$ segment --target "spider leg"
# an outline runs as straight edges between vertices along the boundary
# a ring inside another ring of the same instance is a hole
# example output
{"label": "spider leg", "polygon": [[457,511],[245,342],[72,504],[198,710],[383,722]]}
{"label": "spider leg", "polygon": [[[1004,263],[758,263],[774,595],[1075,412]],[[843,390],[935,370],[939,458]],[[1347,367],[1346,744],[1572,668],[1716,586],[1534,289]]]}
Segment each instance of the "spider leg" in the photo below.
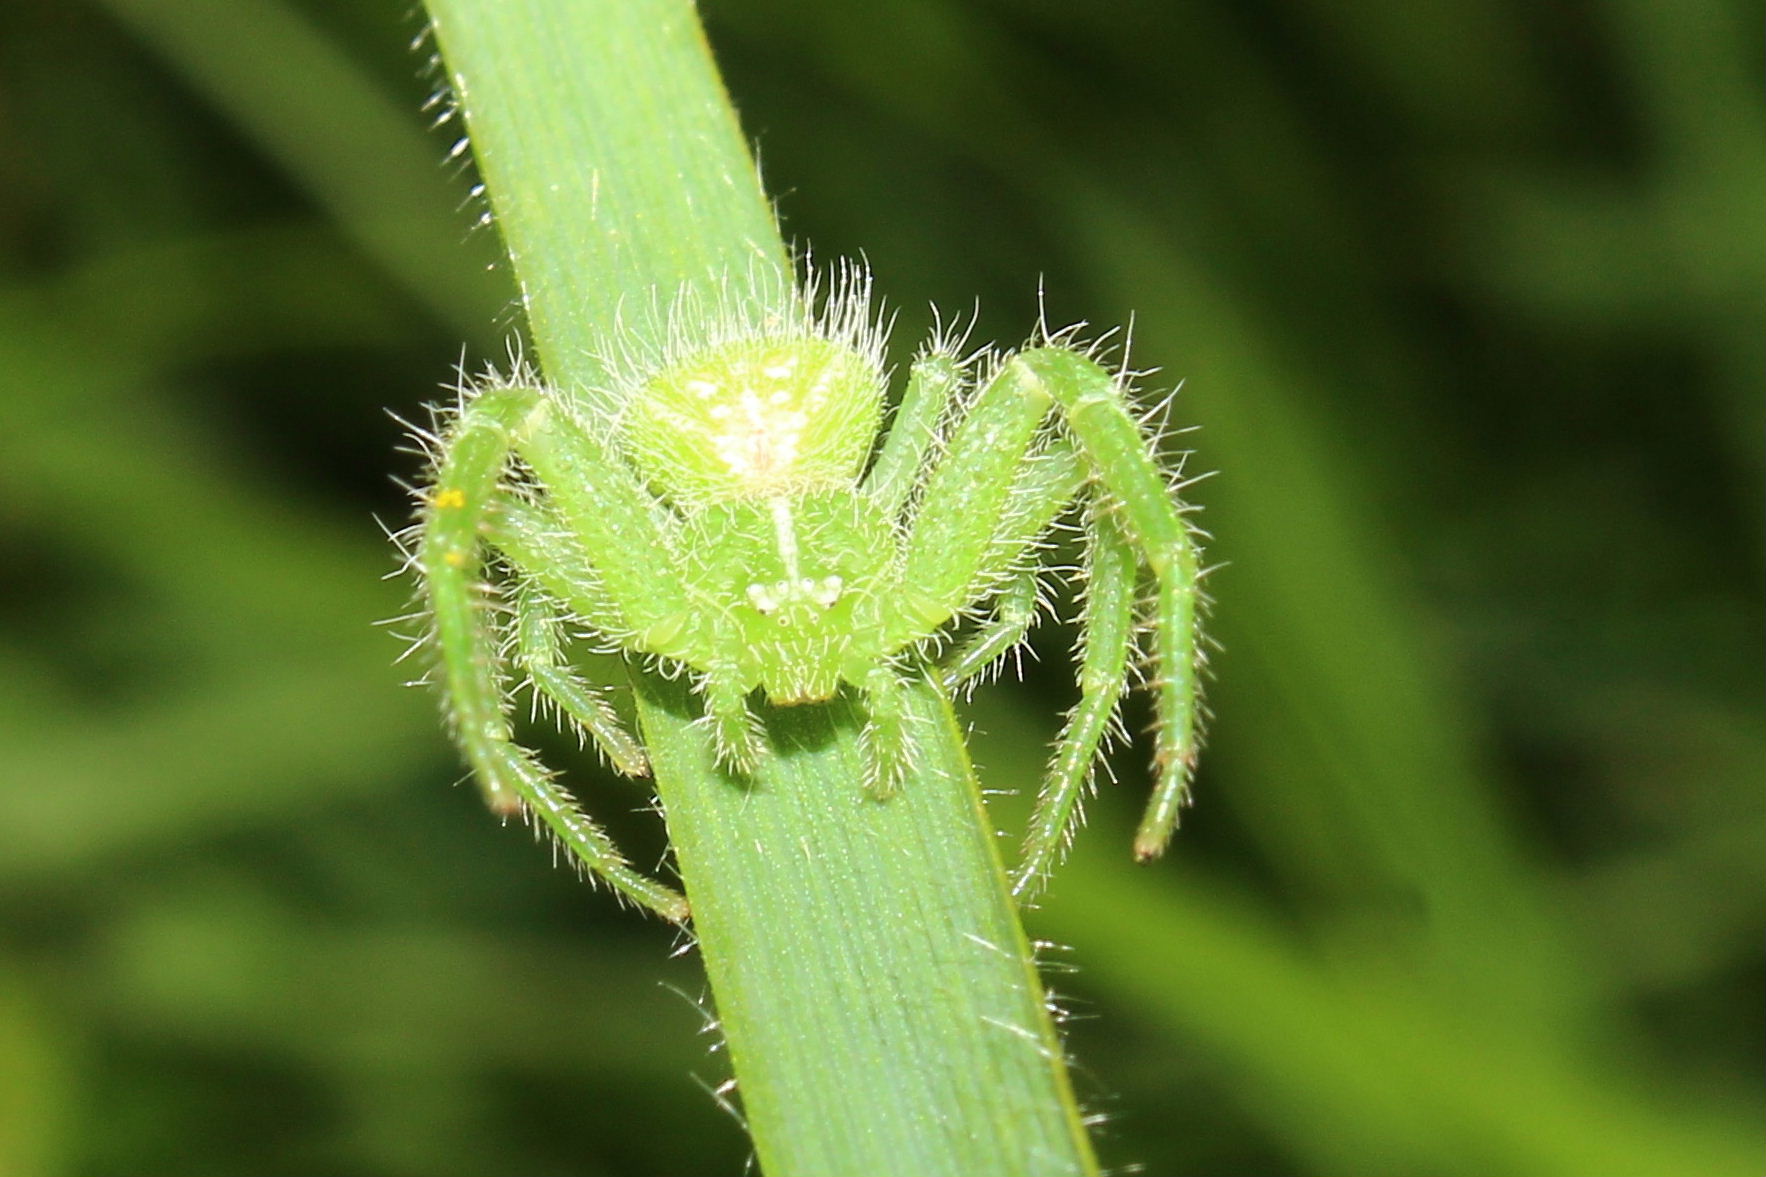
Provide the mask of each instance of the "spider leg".
{"label": "spider leg", "polygon": [[686,627],[689,610],[677,576],[670,572],[681,565],[670,514],[605,442],[563,410],[548,403],[535,410],[546,413],[517,439],[517,449],[545,489],[545,502],[578,543],[599,584],[625,621],[633,644],[649,652],[678,657],[676,641]]}
{"label": "spider leg", "polygon": [[1037,601],[1034,548],[1083,485],[1083,473],[1079,459],[1069,440],[1056,436],[1044,451],[1031,454],[1021,465],[983,558],[961,591],[965,600],[976,601],[995,595],[994,617],[941,668],[941,680],[948,691],[982,670],[1017,643],[1034,620]]}
{"label": "spider leg", "polygon": [[[947,690],[980,670],[1017,642],[1035,615],[1036,585],[1033,557],[1035,545],[1083,484],[1080,460],[1067,439],[1056,437],[1035,451],[1039,413],[1024,413],[1006,398],[996,397],[973,408],[956,430],[950,449],[934,469],[907,535],[908,549],[898,590],[880,595],[889,607],[871,620],[882,629],[882,650],[885,660],[933,636],[960,611],[999,596],[995,617],[939,674]],[[864,692],[869,712],[865,741],[868,788],[878,798],[892,793],[911,757],[913,741],[900,672],[887,662],[853,668],[846,677]]]}
{"label": "spider leg", "polygon": [[[567,419],[555,418],[557,427],[521,446],[522,456],[532,465],[549,491],[544,506],[508,499],[490,526],[493,542],[600,631],[652,652],[670,655],[687,611],[676,580],[667,570],[678,565],[665,515],[625,467],[596,438]],[[715,669],[704,678],[700,692],[719,761],[738,773],[752,773],[763,751],[759,724],[746,702],[747,688],[731,668]],[[570,577],[558,576],[557,569],[572,569]]]}
{"label": "spider leg", "polygon": [[1055,436],[1042,450],[1034,449],[1040,423],[1048,409],[993,381],[983,392],[954,432],[951,442],[929,477],[907,534],[900,592],[883,620],[886,650],[892,652],[929,637],[959,613],[1008,587],[1025,569],[1036,543],[1084,485],[1083,466],[1069,441]]}
{"label": "spider leg", "polygon": [[493,741],[488,752],[497,763],[496,771],[516,790],[525,806],[543,822],[558,842],[588,868],[591,875],[605,881],[621,895],[673,923],[684,923],[691,913],[686,900],[678,891],[632,868],[602,827],[583,812],[580,806],[528,750],[510,740]]}
{"label": "spider leg", "polygon": [[940,680],[947,691],[953,691],[992,665],[1022,640],[1035,617],[1037,605],[1037,577],[1034,569],[1027,569],[1016,576],[996,597],[991,618],[938,666]]}
{"label": "spider leg", "polygon": [[528,420],[542,394],[533,388],[491,387],[466,405],[451,433],[425,516],[419,560],[433,616],[447,708],[457,737],[492,810],[505,815],[531,810],[588,869],[628,898],[678,924],[689,916],[685,899],[672,889],[633,870],[600,827],[590,820],[529,751],[514,742],[501,688],[495,629],[487,620],[478,579],[481,523],[494,502],[512,441]]}
{"label": "spider leg", "polygon": [[531,678],[535,690],[558,708],[618,771],[628,776],[640,777],[649,775],[648,757],[636,737],[626,728],[604,693],[578,675],[571,667],[563,649],[557,602],[530,581],[524,581],[515,593],[515,658]]}
{"label": "spider leg", "polygon": [[508,739],[509,729],[504,711],[494,644],[486,633],[493,628],[483,598],[486,590],[478,583],[480,524],[494,496],[509,452],[510,437],[534,397],[496,389],[469,402],[450,433],[449,444],[425,508],[419,562],[432,616],[449,717],[459,735],[489,809],[504,816],[520,811],[519,794],[499,772],[486,740]]}
{"label": "spider leg", "polygon": [[1071,841],[1072,832],[1081,817],[1079,802],[1088,784],[1128,676],[1133,637],[1137,556],[1131,541],[1109,506],[1094,503],[1087,552],[1085,605],[1081,623],[1080,700],[1066,720],[1029,826],[1021,857],[1011,879],[1014,894],[1027,899],[1039,889]]}
{"label": "spider leg", "polygon": [[592,629],[616,641],[628,642],[633,634],[625,616],[607,594],[582,544],[547,507],[507,495],[500,498],[482,526],[483,534],[527,580],[541,587],[556,602],[562,602]]}
{"label": "spider leg", "polygon": [[747,703],[748,690],[733,670],[714,669],[704,680],[705,718],[711,729],[719,762],[742,775],[751,774],[758,765],[764,746],[759,722]]}
{"label": "spider leg", "polygon": [[1154,449],[1128,408],[1116,376],[1082,353],[1057,346],[1029,350],[1010,360],[996,380],[1054,400],[1062,410],[1068,431],[1085,454],[1097,481],[1119,509],[1120,518],[1156,581],[1151,618],[1155,669],[1155,788],[1134,839],[1134,856],[1148,862],[1164,852],[1185,802],[1198,748],[1199,726],[1198,650],[1199,554],[1192,532],[1155,457]]}
{"label": "spider leg", "polygon": [[936,440],[941,420],[961,387],[964,373],[955,358],[939,351],[920,357],[912,366],[906,388],[883,445],[862,487],[890,520],[898,520],[920,474],[926,455]]}
{"label": "spider leg", "polygon": [[1016,553],[998,541],[1007,521],[1025,512],[1012,510],[1026,497],[1058,499],[1049,512],[1051,519],[1070,495],[1053,494],[1061,488],[1032,479],[1061,465],[1059,453],[1032,458],[1032,447],[1047,409],[1046,400],[1022,396],[1016,388],[995,380],[982,390],[952,434],[950,442],[928,476],[906,536],[901,595],[885,621],[886,649],[894,650],[927,637],[1009,578]]}
{"label": "spider leg", "polygon": [[903,682],[897,670],[887,663],[879,663],[866,674],[862,684],[868,716],[862,743],[865,759],[865,787],[872,796],[880,800],[888,798],[895,792],[911,760],[914,742]]}

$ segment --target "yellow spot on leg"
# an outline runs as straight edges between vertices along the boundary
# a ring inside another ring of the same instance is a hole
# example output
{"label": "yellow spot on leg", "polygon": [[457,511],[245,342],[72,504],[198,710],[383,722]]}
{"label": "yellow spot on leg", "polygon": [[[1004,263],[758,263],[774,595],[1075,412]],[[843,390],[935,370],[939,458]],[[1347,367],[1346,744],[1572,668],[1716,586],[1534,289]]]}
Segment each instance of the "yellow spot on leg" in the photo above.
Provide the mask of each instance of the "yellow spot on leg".
{"label": "yellow spot on leg", "polygon": [[456,509],[464,507],[467,501],[463,491],[456,488],[450,488],[437,492],[432,500],[433,506],[439,509]]}

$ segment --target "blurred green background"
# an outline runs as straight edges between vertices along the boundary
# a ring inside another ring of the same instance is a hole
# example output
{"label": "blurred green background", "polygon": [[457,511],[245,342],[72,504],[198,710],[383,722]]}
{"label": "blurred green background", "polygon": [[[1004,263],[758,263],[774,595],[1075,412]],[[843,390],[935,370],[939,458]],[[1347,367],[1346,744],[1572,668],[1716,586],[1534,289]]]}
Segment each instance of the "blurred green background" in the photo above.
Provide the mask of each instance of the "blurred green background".
{"label": "blurred green background", "polygon": [[[1133,359],[1177,398],[1215,545],[1216,720],[1193,811],[1166,862],[1136,871],[1126,855],[1146,750],[1123,749],[1071,866],[1029,927],[1043,939],[1106,1164],[1160,1174],[1742,1174],[1762,1171],[1762,484],[1766,240],[1759,6],[1747,3],[1128,3],[716,0],[709,29],[790,236],[826,258],[863,254],[898,312],[901,356],[925,336],[929,304],[979,314],[976,339],[1022,340],[1045,288],[1050,321],[1135,322]],[[507,277],[449,150],[455,129],[427,130],[419,14],[383,0],[8,0],[0,27],[0,1174],[672,1174],[740,1172],[744,1138],[705,1090],[723,1079],[695,962],[670,932],[583,888],[523,831],[483,814],[424,694],[399,689],[395,642],[371,623],[404,607],[376,521],[402,521],[400,430],[461,359],[496,358],[515,323]],[[987,786],[1022,789],[1072,692],[1060,629],[1048,629],[1024,684],[995,687],[970,709]],[[642,791],[578,763],[578,784],[646,862],[663,846]]]}

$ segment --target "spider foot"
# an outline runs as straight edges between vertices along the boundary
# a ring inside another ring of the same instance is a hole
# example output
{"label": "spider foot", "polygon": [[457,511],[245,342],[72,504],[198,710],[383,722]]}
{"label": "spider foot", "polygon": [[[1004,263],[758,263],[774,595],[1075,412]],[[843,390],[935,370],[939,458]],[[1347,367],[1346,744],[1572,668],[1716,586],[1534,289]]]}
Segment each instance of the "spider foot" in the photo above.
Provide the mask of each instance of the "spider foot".
{"label": "spider foot", "polygon": [[912,761],[914,744],[911,717],[908,711],[902,681],[892,669],[883,665],[866,674],[864,688],[869,714],[861,744],[864,759],[863,780],[866,791],[877,800],[887,799],[896,792]]}
{"label": "spider foot", "polygon": [[747,705],[746,694],[738,684],[714,678],[706,686],[706,711],[704,722],[710,726],[717,760],[721,767],[742,776],[751,775],[758,766],[766,746],[760,722]]}

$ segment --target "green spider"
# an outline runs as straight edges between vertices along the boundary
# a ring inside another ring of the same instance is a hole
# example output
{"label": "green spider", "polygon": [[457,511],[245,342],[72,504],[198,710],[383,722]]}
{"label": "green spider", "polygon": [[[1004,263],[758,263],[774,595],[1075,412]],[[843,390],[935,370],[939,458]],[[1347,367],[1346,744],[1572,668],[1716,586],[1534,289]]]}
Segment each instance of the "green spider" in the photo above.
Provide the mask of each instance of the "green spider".
{"label": "green spider", "polygon": [[[567,391],[547,386],[517,361],[513,374],[465,388],[446,425],[425,437],[434,464],[409,559],[421,578],[439,678],[451,727],[492,809],[507,815],[530,809],[593,871],[626,896],[679,923],[688,912],[679,894],[634,869],[513,732],[507,683],[516,675],[624,774],[646,775],[647,755],[603,694],[568,659],[570,634],[693,680],[720,763],[740,776],[769,754],[751,702],[757,691],[773,706],[812,705],[850,688],[862,701],[867,789],[884,800],[913,760],[917,738],[903,689],[909,676],[931,673],[952,690],[999,663],[1036,621],[1047,537],[1065,515],[1078,515],[1086,547],[1078,700],[1058,741],[1013,881],[1019,895],[1038,887],[1066,845],[1145,630],[1151,639],[1156,785],[1133,847],[1142,861],[1162,853],[1186,798],[1198,741],[1198,540],[1117,375],[1061,333],[1013,354],[964,358],[948,339],[917,358],[890,427],[878,446],[886,394],[882,328],[868,310],[868,277],[855,268],[818,313],[809,295],[789,315],[727,309],[710,316],[676,313],[657,352],[605,356],[606,388]],[[1143,569],[1152,593],[1138,601]]]}

